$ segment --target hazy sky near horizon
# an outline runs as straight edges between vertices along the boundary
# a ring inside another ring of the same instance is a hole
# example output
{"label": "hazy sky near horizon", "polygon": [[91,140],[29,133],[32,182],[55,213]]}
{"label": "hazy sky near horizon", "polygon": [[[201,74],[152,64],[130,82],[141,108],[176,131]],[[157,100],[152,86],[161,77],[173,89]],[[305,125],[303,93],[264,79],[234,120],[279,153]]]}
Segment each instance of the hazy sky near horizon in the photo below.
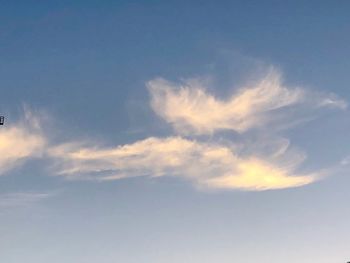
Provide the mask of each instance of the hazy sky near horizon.
{"label": "hazy sky near horizon", "polygon": [[167,1],[26,1],[0,2],[0,97],[0,115],[6,116],[5,125],[0,127],[0,259],[7,263],[26,262],[30,263],[157,262],[221,263],[282,262],[346,262],[350,260],[349,186],[350,158],[350,115],[348,105],[350,101],[350,48],[350,3],[345,1],[220,1]]}

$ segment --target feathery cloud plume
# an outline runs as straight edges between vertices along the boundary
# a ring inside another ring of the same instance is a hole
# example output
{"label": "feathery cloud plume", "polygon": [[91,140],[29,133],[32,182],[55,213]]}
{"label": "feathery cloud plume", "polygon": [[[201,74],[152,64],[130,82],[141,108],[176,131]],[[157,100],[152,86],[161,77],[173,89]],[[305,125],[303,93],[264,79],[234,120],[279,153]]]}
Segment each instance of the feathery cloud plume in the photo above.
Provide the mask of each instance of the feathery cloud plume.
{"label": "feathery cloud plume", "polygon": [[45,138],[41,132],[40,127],[40,122],[30,111],[26,110],[25,114],[25,118],[21,121],[12,125],[8,125],[1,127],[0,132],[0,175],[4,174],[5,172],[22,164],[24,160],[33,157],[39,157],[42,153],[44,149],[46,142]]}
{"label": "feathery cloud plume", "polygon": [[[73,178],[79,178],[79,174],[85,178],[101,180],[113,180],[138,176],[158,177],[163,176],[173,176],[185,178],[200,187],[215,189],[232,189],[257,190],[278,189],[305,185],[317,180],[317,175],[295,175],[292,166],[279,166],[255,156],[243,157],[238,156],[233,149],[218,144],[208,143],[203,143],[178,137],[158,138],[152,137],[132,144],[124,145],[113,148],[86,147],[75,144],[64,144],[50,150],[50,154],[57,160],[61,160],[59,166],[59,174]],[[276,150],[280,152],[286,150]]]}
{"label": "feathery cloud plume", "polygon": [[[232,130],[241,133],[253,128],[268,124],[272,121],[273,112],[301,103],[305,103],[309,96],[314,107],[330,106],[345,109],[347,104],[343,101],[338,99],[333,95],[330,97],[325,97],[320,94],[316,96],[306,95],[306,91],[300,88],[291,88],[287,87],[283,84],[281,74],[274,69],[271,69],[266,76],[254,84],[240,89],[229,98],[225,100],[219,99],[208,93],[205,85],[199,83],[187,82],[183,84],[172,83],[160,78],[148,82],[148,86],[151,96],[151,105],[154,111],[162,118],[173,126],[178,133],[185,134],[211,134],[218,130]],[[318,100],[313,102],[312,99]]]}
{"label": "feathery cloud plume", "polygon": [[[296,151],[290,145],[289,140],[277,138],[274,133],[270,134],[272,121],[283,120],[289,125],[291,123],[289,114],[275,114],[298,104],[302,112],[308,107],[314,110],[323,107],[333,107],[345,109],[348,105],[334,95],[326,96],[321,93],[312,93],[300,88],[289,88],[283,85],[280,74],[272,69],[264,78],[254,84],[243,87],[226,100],[222,100],[208,93],[204,85],[190,81],[182,85],[175,84],[162,79],[155,79],[147,84],[151,94],[151,105],[155,112],[174,127],[178,133],[192,135],[213,134],[220,130],[231,130],[240,133],[239,141],[222,144],[218,136],[211,137],[210,143],[201,136],[199,141],[178,136],[163,138],[152,137],[129,144],[112,147],[104,147],[91,143],[64,143],[52,146],[42,131],[39,119],[27,110],[23,121],[0,129],[0,175],[19,165],[28,158],[42,156],[44,160],[51,159],[54,163],[55,173],[70,179],[111,180],[141,176],[152,177],[162,177],[166,176],[179,177],[189,181],[199,188],[212,189],[227,189],[258,190],[280,189],[305,185],[315,182],[322,176],[319,172],[302,173],[297,170],[306,157],[304,153]],[[259,127],[270,127],[263,131],[258,129],[255,138],[246,138],[247,131]]]}
{"label": "feathery cloud plume", "polygon": [[[313,172],[305,174],[297,172],[299,166],[306,158],[305,154],[291,149],[289,139],[271,139],[259,133],[257,141],[252,140],[236,142],[234,146],[223,146],[218,141],[210,142],[191,140],[179,136],[175,137],[159,138],[152,137],[129,144],[109,148],[88,144],[70,143],[59,145],[49,149],[49,154],[56,162],[57,173],[72,179],[113,180],[141,176],[153,177],[170,176],[180,177],[190,181],[198,187],[210,189],[233,189],[256,190],[279,189],[307,185],[321,178],[321,173]],[[194,135],[212,134],[220,130],[233,130],[244,136],[249,129],[263,127],[275,120],[287,117],[284,121],[290,123],[290,116],[276,113],[298,104],[302,111],[307,108],[317,109],[321,107],[334,107],[342,109],[346,108],[346,103],[335,96],[326,96],[321,93],[314,93],[310,96],[311,92],[298,87],[290,88],[283,85],[281,74],[272,68],[264,78],[249,86],[243,87],[226,100],[221,100],[208,93],[206,87],[199,82],[187,82],[183,85],[174,84],[163,79],[156,79],[147,83],[151,96],[151,106],[155,112],[174,127],[178,133]]]}

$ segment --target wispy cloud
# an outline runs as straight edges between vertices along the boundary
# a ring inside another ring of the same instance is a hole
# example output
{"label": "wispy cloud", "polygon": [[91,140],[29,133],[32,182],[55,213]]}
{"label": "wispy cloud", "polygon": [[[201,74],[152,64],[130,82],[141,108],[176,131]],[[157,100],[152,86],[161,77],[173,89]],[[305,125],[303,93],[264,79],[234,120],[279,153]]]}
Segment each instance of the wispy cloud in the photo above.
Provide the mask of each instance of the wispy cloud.
{"label": "wispy cloud", "polygon": [[345,101],[339,98],[334,94],[328,94],[328,96],[320,95],[319,96],[318,106],[321,107],[330,107],[342,109],[344,110],[347,109],[348,105],[349,104]]}
{"label": "wispy cloud", "polygon": [[33,115],[30,111],[26,110],[25,113],[25,117],[20,121],[12,125],[6,125],[1,127],[0,132],[0,175],[4,174],[7,171],[20,165],[27,159],[33,157],[39,157],[42,153],[46,144],[46,140],[44,136],[41,131],[39,119]]}
{"label": "wispy cloud", "polygon": [[50,197],[54,194],[51,193],[35,192],[14,192],[16,193],[12,193],[0,194],[0,208],[24,208],[32,205]]}
{"label": "wispy cloud", "polygon": [[147,85],[151,94],[151,105],[153,109],[157,114],[174,127],[176,131],[182,134],[211,134],[218,130],[231,130],[242,133],[250,129],[269,124],[273,119],[273,113],[298,104],[307,103],[312,103],[314,107],[330,106],[345,109],[347,104],[335,96],[326,97],[321,94],[312,94],[299,87],[287,87],[283,83],[281,74],[276,70],[272,68],[268,72],[262,79],[248,86],[243,86],[231,96],[227,99],[220,99],[208,93],[205,84],[198,82],[172,83],[160,78],[150,81]]}
{"label": "wispy cloud", "polygon": [[[82,147],[76,144],[65,144],[52,149],[50,153],[56,160],[60,159],[59,174],[70,177],[79,178],[86,178],[100,180],[113,180],[138,176],[156,177],[167,176],[174,176],[183,178],[190,181],[200,187],[219,189],[233,189],[256,190],[278,189],[305,185],[317,180],[317,175],[298,175],[294,173],[295,165],[277,165],[253,155],[242,157],[237,154],[234,149],[214,143],[203,143],[178,137],[169,137],[167,138],[150,138],[133,143],[112,148],[92,147]],[[275,150],[281,154],[288,150],[280,148]]]}
{"label": "wispy cloud", "polygon": [[341,165],[346,166],[350,164],[350,156],[345,157],[341,162]]}
{"label": "wispy cloud", "polygon": [[[345,109],[348,105],[336,96],[313,92],[299,87],[288,87],[283,84],[281,74],[272,68],[265,77],[253,84],[241,87],[227,99],[221,99],[210,93],[203,83],[193,81],[177,84],[161,79],[151,80],[147,85],[151,94],[151,106],[158,115],[175,128],[176,134],[164,138],[150,137],[129,144],[105,147],[93,142],[74,142],[54,144],[42,130],[39,119],[34,117],[30,111],[26,111],[26,116],[23,121],[0,129],[0,174],[22,164],[23,161],[32,157],[41,157],[45,161],[50,160],[54,162],[53,173],[69,179],[78,179],[104,181],[143,176],[148,177],[177,177],[190,182],[200,189],[236,189],[256,191],[272,189],[279,189],[303,186],[319,180],[323,174],[318,171],[304,172],[299,168],[306,159],[306,154],[292,147],[289,140],[271,131],[272,124],[281,121],[285,127],[301,121],[289,116],[291,107],[301,109],[303,117],[307,117],[307,110],[315,111],[321,107],[328,107]],[[222,141],[220,130],[237,131],[239,139],[235,141]],[[248,131],[255,128],[254,138],[250,138]],[[213,136],[196,136],[208,134]]]}

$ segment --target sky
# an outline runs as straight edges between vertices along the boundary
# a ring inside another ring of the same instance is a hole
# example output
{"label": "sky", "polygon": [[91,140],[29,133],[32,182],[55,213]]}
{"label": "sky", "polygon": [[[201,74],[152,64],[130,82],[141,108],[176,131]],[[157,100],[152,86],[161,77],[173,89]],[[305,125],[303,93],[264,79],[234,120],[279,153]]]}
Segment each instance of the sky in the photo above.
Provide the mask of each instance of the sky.
{"label": "sky", "polygon": [[0,248],[1,262],[12,263],[96,263],[133,262],[243,263],[262,262],[271,263],[346,262],[350,260],[349,186],[350,158],[350,90],[348,86],[350,82],[350,3],[346,1],[109,1],[19,1],[0,1],[0,115],[5,116],[5,125],[0,126]]}

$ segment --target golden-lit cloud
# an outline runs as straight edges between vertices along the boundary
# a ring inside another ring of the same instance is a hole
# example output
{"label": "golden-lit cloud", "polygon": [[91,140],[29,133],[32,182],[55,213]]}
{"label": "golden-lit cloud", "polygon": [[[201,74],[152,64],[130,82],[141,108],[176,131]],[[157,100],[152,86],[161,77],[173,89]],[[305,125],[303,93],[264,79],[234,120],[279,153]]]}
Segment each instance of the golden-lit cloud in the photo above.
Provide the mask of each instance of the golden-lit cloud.
{"label": "golden-lit cloud", "polygon": [[7,171],[20,165],[27,159],[33,157],[39,157],[43,152],[46,141],[40,130],[38,119],[32,116],[30,112],[26,112],[26,117],[21,121],[12,125],[7,125],[0,127],[0,175],[4,174]]}
{"label": "golden-lit cloud", "polygon": [[212,187],[227,189],[235,188],[259,190],[275,189],[279,189],[302,186],[314,182],[319,175],[295,176],[290,176],[288,171],[272,165],[256,158],[252,158],[241,162],[237,166],[237,175],[231,174],[220,176],[207,180],[208,185]]}
{"label": "golden-lit cloud", "polygon": [[66,144],[50,149],[50,155],[58,161],[59,174],[72,178],[84,178],[100,180],[114,180],[139,176],[155,177],[170,176],[183,178],[202,188],[217,189],[228,189],[261,190],[295,187],[312,183],[317,179],[317,175],[295,175],[293,171],[295,167],[286,165],[280,167],[276,164],[253,156],[241,157],[236,154],[234,149],[217,144],[209,143],[203,143],[178,137],[157,138],[153,137],[130,144],[109,148],[81,146],[77,144]]}
{"label": "golden-lit cloud", "polygon": [[229,97],[225,99],[221,99],[211,94],[209,94],[205,85],[198,82],[189,81],[182,84],[172,83],[160,78],[148,82],[148,86],[151,96],[151,105],[154,111],[162,118],[173,126],[178,133],[185,134],[211,134],[218,130],[233,130],[237,132],[242,133],[250,129],[269,124],[273,121],[273,113],[295,105],[307,102],[312,103],[314,107],[322,107],[327,106],[331,107],[346,108],[346,103],[335,96],[325,97],[321,94],[311,94],[300,88],[291,88],[284,85],[280,73],[272,68],[262,79],[249,85],[241,87]]}
{"label": "golden-lit cloud", "polygon": [[[309,108],[315,111],[321,107],[346,108],[347,104],[333,95],[326,96],[321,93],[311,92],[299,87],[291,88],[284,85],[280,74],[275,70],[270,70],[266,76],[258,81],[239,89],[226,99],[221,99],[209,93],[207,88],[199,81],[190,81],[180,85],[159,78],[147,83],[151,96],[150,104],[155,112],[174,127],[181,136],[170,135],[164,138],[151,137],[128,144],[113,146],[102,146],[92,141],[79,143],[74,142],[54,144],[41,129],[39,118],[33,115],[30,111],[25,111],[25,119],[13,125],[7,125],[0,128],[0,175],[11,169],[21,165],[24,161],[33,157],[42,157],[43,164],[47,165],[49,159],[53,165],[53,173],[69,179],[76,179],[104,181],[135,177],[177,177],[190,182],[200,189],[236,189],[256,191],[297,187],[313,183],[321,178],[321,172],[301,172],[300,167],[306,158],[305,154],[291,146],[290,141],[277,134],[279,129],[272,130],[277,120],[283,122],[281,126],[287,128],[299,121],[288,115],[294,108],[301,109],[303,118]],[[220,129],[238,132],[232,137],[222,133],[216,134]],[[246,132],[254,128],[254,133]],[[196,136],[208,134],[212,136]],[[347,159],[342,164],[348,164]]]}

